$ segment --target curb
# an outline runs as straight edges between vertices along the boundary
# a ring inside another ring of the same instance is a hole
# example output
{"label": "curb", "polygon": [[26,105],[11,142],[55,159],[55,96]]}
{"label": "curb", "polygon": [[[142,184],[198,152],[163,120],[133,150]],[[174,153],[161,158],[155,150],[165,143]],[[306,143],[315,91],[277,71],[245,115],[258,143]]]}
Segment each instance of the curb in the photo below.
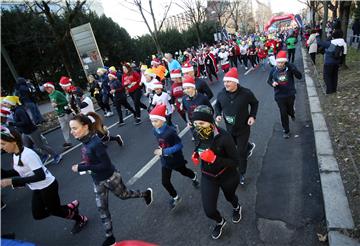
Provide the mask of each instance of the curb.
{"label": "curb", "polygon": [[322,110],[320,102],[314,82],[310,75],[310,70],[306,62],[307,52],[301,47],[308,98],[310,106],[310,111],[313,125],[316,149],[316,153],[318,161],[321,185],[323,196],[326,220],[329,242],[329,246],[360,246],[359,242],[341,233],[341,231],[354,228],[354,224],[346,195],[336,158],[335,158],[329,133]]}

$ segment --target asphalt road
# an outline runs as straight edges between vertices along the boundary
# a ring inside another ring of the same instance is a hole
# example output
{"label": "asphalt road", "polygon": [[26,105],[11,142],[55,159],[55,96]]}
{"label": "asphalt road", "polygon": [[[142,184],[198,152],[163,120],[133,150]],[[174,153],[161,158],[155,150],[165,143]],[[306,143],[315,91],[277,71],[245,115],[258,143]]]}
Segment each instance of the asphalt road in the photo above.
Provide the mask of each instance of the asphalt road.
{"label": "asphalt road", "polygon": [[[226,202],[223,195],[219,196],[218,206],[221,213],[228,219],[228,223],[220,240],[213,241],[210,235],[213,224],[204,214],[201,203],[200,192],[192,187],[191,181],[174,172],[172,181],[183,201],[175,211],[169,211],[168,204],[169,196],[161,184],[160,162],[158,161],[129,187],[142,190],[152,186],[154,193],[154,202],[150,207],[146,207],[142,199],[121,200],[112,195],[108,196],[113,221],[114,233],[117,241],[133,239],[137,239],[164,245],[321,245],[318,241],[316,233],[323,230],[324,215],[313,133],[306,95],[304,79],[296,81],[297,90],[296,109],[296,121],[291,123],[292,137],[287,140],[283,139],[278,109],[273,97],[273,89],[266,84],[269,68],[264,72],[259,69],[250,72],[245,76],[245,70],[239,66],[241,85],[251,89],[260,102],[256,124],[251,131],[251,141],[256,142],[256,148],[248,163],[247,184],[236,191],[243,206],[243,220],[238,224],[231,224],[231,205]],[[80,212],[88,216],[89,222],[86,228],[76,236],[69,233],[74,222],[54,217],[35,222],[31,214],[31,192],[28,188],[12,190],[7,188],[2,191],[2,197],[8,206],[1,212],[2,233],[15,232],[17,239],[33,242],[39,245],[100,245],[104,239],[103,228],[95,204],[91,177],[87,175],[80,176],[71,171],[71,165],[80,161],[80,148],[76,148],[65,155],[61,164],[47,166],[59,182],[61,200],[66,203],[75,199],[80,199]],[[108,144],[108,151],[114,164],[121,172],[126,183],[154,157],[153,151],[157,145],[152,132],[152,126],[145,111],[142,116],[144,122],[136,127],[131,116],[126,121],[126,125],[120,128],[115,126],[110,129],[112,134],[122,134],[126,146],[121,148],[115,142]],[[193,148],[190,132],[181,137],[184,145],[184,153],[189,162],[188,167],[200,171],[192,165],[190,158]],[[58,151],[62,150],[63,137],[59,129],[46,135],[49,142]],[[2,154],[2,168],[10,168],[11,160],[9,155]],[[220,82],[210,86],[215,95],[222,89],[224,85]],[[303,72],[301,55],[298,49],[295,65]],[[176,113],[173,121],[180,125],[180,130],[186,126]],[[106,118],[106,125],[111,125],[117,121],[117,117]]]}

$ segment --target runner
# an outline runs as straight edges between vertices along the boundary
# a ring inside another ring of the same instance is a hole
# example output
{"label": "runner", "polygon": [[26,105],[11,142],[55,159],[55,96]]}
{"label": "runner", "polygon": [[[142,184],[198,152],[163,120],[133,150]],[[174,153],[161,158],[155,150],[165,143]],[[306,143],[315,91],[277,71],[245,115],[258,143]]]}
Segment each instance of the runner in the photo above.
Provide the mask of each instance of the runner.
{"label": "runner", "polygon": [[283,136],[286,140],[290,138],[289,115],[294,122],[295,118],[295,113],[294,106],[296,90],[295,87],[294,76],[298,79],[302,78],[301,72],[292,64],[287,62],[286,51],[280,51],[277,56],[276,61],[276,66],[271,69],[267,82],[267,83],[274,88],[275,100],[277,103],[280,111],[281,121],[283,129]]}
{"label": "runner", "polygon": [[32,197],[32,215],[35,220],[43,220],[51,215],[67,219],[74,220],[75,223],[71,231],[71,233],[75,234],[81,231],[87,223],[88,219],[86,216],[78,214],[79,201],[75,200],[66,205],[61,205],[58,190],[58,183],[55,178],[43,164],[37,154],[32,150],[23,146],[20,134],[15,131],[11,131],[5,127],[1,127],[1,149],[13,155],[13,170],[2,170],[1,189],[10,186],[14,188],[23,187],[27,185],[33,192]]}
{"label": "runner", "polygon": [[128,189],[123,182],[120,172],[116,170],[109,157],[106,151],[105,145],[101,141],[99,137],[95,134],[91,120],[88,116],[82,115],[81,114],[73,117],[73,118],[70,122],[71,132],[74,137],[83,143],[82,151],[82,163],[73,165],[72,168],[72,172],[90,172],[94,183],[94,190],[96,198],[96,203],[105,231],[106,238],[102,245],[105,246],[115,244],[115,238],[113,234],[112,222],[108,204],[108,193],[110,191],[118,197],[124,200],[132,198],[144,198],[146,205],[150,205],[153,200],[153,193],[151,188],[149,188],[143,192],[131,190]]}
{"label": "runner", "polygon": [[49,95],[50,100],[52,105],[55,109],[60,125],[65,141],[63,145],[64,148],[69,148],[73,145],[70,141],[70,134],[69,123],[71,115],[71,111],[68,106],[68,102],[66,99],[65,95],[60,92],[61,91],[55,90],[54,82],[47,82],[43,85],[45,90]]}
{"label": "runner", "polygon": [[[174,126],[171,119],[172,118],[172,114],[174,110],[174,105],[170,104],[171,100],[171,98],[167,93],[163,91],[163,86],[161,82],[159,81],[158,81],[154,83],[152,87],[155,92],[151,104],[152,108],[153,108],[157,105],[158,105],[162,104],[166,106],[166,121],[168,126]],[[178,126],[175,127],[178,129]]]}
{"label": "runner", "polygon": [[238,156],[235,144],[230,134],[223,129],[217,127],[213,118],[213,112],[211,108],[204,105],[197,106],[193,113],[193,117],[195,129],[194,133],[195,143],[195,149],[192,158],[195,165],[201,164],[201,170],[202,174],[201,183],[201,193],[203,206],[206,216],[216,222],[211,235],[213,239],[220,239],[223,229],[226,224],[226,220],[217,209],[217,203],[220,189],[222,190],[227,201],[231,203],[233,209],[232,218],[232,223],[239,223],[242,218],[242,208],[239,203],[238,198],[235,193],[238,185],[239,175],[237,171],[238,162]]}
{"label": "runner", "polygon": [[227,130],[231,135],[237,147],[238,153],[238,158],[240,162],[239,168],[240,176],[240,184],[245,185],[245,176],[247,168],[247,160],[252,154],[255,147],[255,143],[249,143],[250,129],[255,122],[258,106],[258,101],[254,95],[250,90],[239,85],[239,76],[236,68],[232,68],[228,73],[226,73],[223,79],[224,83],[224,89],[218,94],[215,106],[216,118],[217,124],[224,118]]}
{"label": "runner", "polygon": [[197,188],[199,187],[199,183],[197,179],[196,173],[190,169],[185,166],[187,162],[184,158],[182,151],[183,146],[179,137],[173,128],[168,126],[165,122],[167,121],[165,113],[166,113],[166,106],[162,104],[156,106],[149,114],[151,122],[154,128],[153,132],[158,142],[159,146],[158,148],[154,150],[154,154],[160,157],[162,168],[162,185],[168,192],[171,197],[169,203],[170,209],[174,209],[181,201],[181,198],[173,186],[171,182],[171,177],[172,171],[176,171],[187,177],[191,179],[194,187]]}
{"label": "runner", "polygon": [[62,159],[61,155],[57,154],[52,147],[48,145],[46,139],[44,139],[39,128],[33,122],[23,106],[19,104],[19,98],[16,96],[7,96],[2,100],[2,104],[6,107],[10,108],[13,113],[13,121],[9,122],[9,126],[15,126],[18,132],[20,132],[22,137],[23,145],[29,148],[32,147],[41,155],[41,161],[46,162],[49,158],[49,156],[53,157],[54,163],[59,164]]}

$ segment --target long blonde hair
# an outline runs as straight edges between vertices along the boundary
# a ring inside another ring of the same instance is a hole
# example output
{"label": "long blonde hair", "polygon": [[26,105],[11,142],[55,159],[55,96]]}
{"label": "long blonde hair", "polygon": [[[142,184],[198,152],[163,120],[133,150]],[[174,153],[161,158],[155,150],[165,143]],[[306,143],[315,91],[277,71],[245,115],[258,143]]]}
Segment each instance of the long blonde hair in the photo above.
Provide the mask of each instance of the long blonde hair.
{"label": "long blonde hair", "polygon": [[95,131],[99,132],[103,134],[106,134],[107,131],[105,130],[103,125],[103,121],[101,117],[101,116],[94,112],[89,112],[88,111],[87,116],[90,116],[94,118],[95,120],[95,122],[93,122],[93,126],[95,130]]}

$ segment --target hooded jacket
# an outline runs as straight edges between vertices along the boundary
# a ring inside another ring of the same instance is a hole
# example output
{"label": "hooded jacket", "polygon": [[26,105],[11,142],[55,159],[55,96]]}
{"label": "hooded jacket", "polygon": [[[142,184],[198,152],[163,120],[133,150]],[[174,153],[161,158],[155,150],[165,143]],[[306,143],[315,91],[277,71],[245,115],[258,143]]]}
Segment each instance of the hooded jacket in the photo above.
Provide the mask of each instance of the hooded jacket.
{"label": "hooded jacket", "polygon": [[334,40],[328,41],[321,41],[320,36],[317,36],[316,40],[318,45],[323,47],[324,49],[325,47],[325,55],[324,64],[340,64],[341,60],[342,59],[337,59],[333,57],[332,52],[327,48],[329,48],[331,44],[333,44],[337,46],[343,46],[344,48],[344,55],[348,54],[347,53],[347,45],[344,39],[342,38],[332,39]]}

